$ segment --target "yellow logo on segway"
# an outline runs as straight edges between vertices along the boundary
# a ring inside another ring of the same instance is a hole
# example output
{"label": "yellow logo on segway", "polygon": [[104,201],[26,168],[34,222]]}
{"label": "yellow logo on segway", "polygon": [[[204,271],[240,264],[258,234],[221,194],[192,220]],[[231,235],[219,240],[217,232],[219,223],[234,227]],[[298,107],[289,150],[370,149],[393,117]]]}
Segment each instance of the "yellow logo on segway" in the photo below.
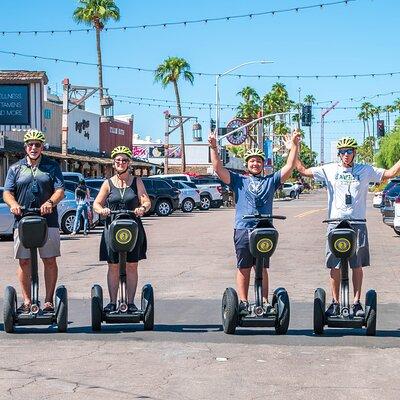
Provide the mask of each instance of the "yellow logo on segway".
{"label": "yellow logo on segway", "polygon": [[115,238],[117,242],[124,245],[130,242],[132,238],[132,234],[129,229],[123,228],[117,231],[115,235]]}
{"label": "yellow logo on segway", "polygon": [[258,251],[262,253],[267,253],[273,248],[273,244],[271,240],[267,238],[263,238],[258,241],[256,246]]}
{"label": "yellow logo on segway", "polygon": [[345,238],[338,238],[334,243],[334,247],[337,251],[342,253],[346,252],[351,249],[351,244],[349,240]]}

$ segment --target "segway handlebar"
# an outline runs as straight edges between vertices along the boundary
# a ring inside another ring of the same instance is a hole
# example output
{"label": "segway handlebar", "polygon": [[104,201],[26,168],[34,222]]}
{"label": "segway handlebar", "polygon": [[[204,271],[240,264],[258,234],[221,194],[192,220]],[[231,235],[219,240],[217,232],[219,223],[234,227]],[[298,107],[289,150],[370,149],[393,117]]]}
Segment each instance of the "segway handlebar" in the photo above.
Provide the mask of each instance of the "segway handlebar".
{"label": "segway handlebar", "polygon": [[41,209],[39,208],[30,208],[23,206],[20,207],[20,208],[22,212],[22,214],[27,214],[29,213],[36,214],[40,213]]}
{"label": "segway handlebar", "polygon": [[335,218],[333,219],[327,219],[322,221],[322,223],[326,223],[339,222],[346,221],[350,223],[355,223],[359,222],[362,223],[366,223],[366,219],[361,219],[343,218]]}
{"label": "segway handlebar", "polygon": [[121,209],[119,210],[112,210],[110,211],[110,215],[126,214],[135,215],[134,211],[130,210]]}
{"label": "segway handlebar", "polygon": [[276,219],[285,220],[286,218],[286,216],[277,215],[265,214],[257,214],[253,215],[245,215],[241,218],[244,219]]}

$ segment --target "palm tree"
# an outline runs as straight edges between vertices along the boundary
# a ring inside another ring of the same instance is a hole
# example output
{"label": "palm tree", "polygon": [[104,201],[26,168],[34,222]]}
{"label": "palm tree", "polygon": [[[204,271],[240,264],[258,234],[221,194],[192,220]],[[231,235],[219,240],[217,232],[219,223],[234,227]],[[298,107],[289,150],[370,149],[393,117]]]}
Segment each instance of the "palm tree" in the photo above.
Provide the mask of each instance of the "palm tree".
{"label": "palm tree", "polygon": [[76,8],[73,14],[73,17],[77,23],[83,23],[90,26],[93,26],[96,32],[96,39],[98,74],[101,116],[103,114],[102,100],[103,96],[103,84],[102,61],[101,49],[100,34],[107,22],[111,19],[117,22],[120,18],[120,12],[114,1],[115,0],[79,0],[80,6]]}
{"label": "palm tree", "polygon": [[[181,103],[178,86],[179,77],[193,84],[194,80],[194,76],[190,71],[190,65],[185,59],[177,57],[169,57],[161,64],[157,68],[155,72],[155,81],[161,83],[164,88],[168,86],[168,84],[172,83],[174,88],[177,106],[178,116],[182,117]],[[185,149],[184,132],[182,120],[180,117],[181,146],[182,160],[182,172],[185,172],[186,168]]]}
{"label": "palm tree", "polygon": [[386,116],[387,130],[389,133],[390,129],[390,114],[394,112],[396,109],[394,105],[386,105],[384,108],[385,113],[386,111]]}
{"label": "palm tree", "polygon": [[239,95],[243,98],[243,102],[241,102],[237,108],[238,112],[237,113],[237,117],[250,121],[256,118],[258,113],[260,109],[260,103],[259,105],[260,98],[256,90],[248,86],[246,86],[236,94]]}
{"label": "palm tree", "polygon": [[370,119],[371,113],[372,108],[373,110],[373,105],[369,102],[365,102],[361,104],[361,112],[365,113],[364,114],[364,120],[365,118],[367,128],[368,136],[370,136],[369,117]]}
{"label": "palm tree", "polygon": [[366,137],[366,121],[368,121],[368,117],[364,110],[363,112],[362,110],[358,115],[357,118],[363,121],[363,142],[365,141]]}

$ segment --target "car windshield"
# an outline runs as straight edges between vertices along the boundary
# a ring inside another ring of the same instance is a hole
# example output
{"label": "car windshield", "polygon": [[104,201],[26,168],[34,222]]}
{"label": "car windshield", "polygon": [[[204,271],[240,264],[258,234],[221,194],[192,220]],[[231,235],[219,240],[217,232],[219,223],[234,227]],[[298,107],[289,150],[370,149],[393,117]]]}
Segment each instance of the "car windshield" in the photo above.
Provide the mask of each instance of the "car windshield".
{"label": "car windshield", "polygon": [[104,181],[105,180],[88,180],[86,181],[86,185],[91,188],[93,188],[100,189],[100,188]]}
{"label": "car windshield", "polygon": [[387,196],[390,197],[397,197],[400,193],[400,184],[396,184],[395,186],[390,189],[387,193]]}

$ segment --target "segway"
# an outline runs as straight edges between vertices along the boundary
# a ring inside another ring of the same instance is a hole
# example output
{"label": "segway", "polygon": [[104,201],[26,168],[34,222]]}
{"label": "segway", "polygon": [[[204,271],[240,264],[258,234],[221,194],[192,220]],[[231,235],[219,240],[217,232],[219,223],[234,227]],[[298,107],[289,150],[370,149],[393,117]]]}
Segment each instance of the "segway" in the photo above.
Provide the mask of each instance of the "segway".
{"label": "segway", "polygon": [[222,300],[222,313],[223,329],[226,334],[234,334],[238,326],[243,327],[274,327],[276,334],[286,334],[289,326],[290,314],[290,306],[289,297],[287,291],[281,287],[276,289],[273,294],[272,301],[272,308],[265,308],[263,305],[262,286],[263,276],[263,266],[267,260],[271,257],[275,250],[277,245],[279,235],[272,223],[272,219],[287,219],[283,216],[278,216],[255,214],[257,215],[246,215],[242,219],[258,219],[256,227],[250,234],[250,248],[251,254],[256,258],[254,287],[255,293],[255,302],[250,304],[247,315],[240,315],[238,297],[235,289],[230,287],[225,290]]}
{"label": "segway", "polygon": [[152,285],[148,284],[143,286],[141,296],[141,308],[132,313],[128,313],[128,308],[126,288],[126,267],[127,253],[133,250],[136,244],[138,233],[138,223],[131,217],[135,215],[133,211],[127,210],[110,211],[114,217],[109,227],[109,241],[112,251],[119,253],[119,263],[120,275],[118,297],[118,303],[116,311],[110,312],[105,312],[103,308],[103,294],[102,287],[96,283],[92,288],[91,293],[91,318],[93,331],[101,331],[102,322],[111,324],[120,323],[139,323],[143,320],[144,330],[153,330],[154,326],[154,297]]}
{"label": "segway", "polygon": [[328,235],[328,243],[331,251],[335,257],[340,258],[340,271],[341,275],[340,290],[340,315],[327,317],[325,313],[326,301],[326,294],[323,288],[316,289],[314,296],[314,333],[320,335],[324,333],[324,326],[339,328],[359,328],[366,327],[366,335],[375,337],[376,333],[377,303],[377,295],[375,290],[371,289],[367,291],[365,302],[365,316],[357,316],[350,312],[349,293],[349,260],[356,250],[356,243],[357,235],[351,224],[358,223],[365,223],[366,219],[329,219],[322,222],[325,223],[338,223],[336,227],[331,230]]}
{"label": "segway", "polygon": [[22,208],[23,216],[18,225],[18,231],[20,240],[24,247],[30,249],[31,273],[31,304],[29,313],[17,313],[17,299],[16,290],[11,286],[7,286],[5,290],[4,303],[4,330],[8,333],[14,332],[14,326],[41,325],[57,325],[58,332],[66,332],[68,325],[68,306],[67,289],[62,285],[57,288],[55,294],[55,310],[52,312],[48,312],[41,309],[39,299],[38,255],[36,251],[46,243],[48,235],[48,229],[46,219],[40,215],[40,208],[32,208],[26,209]]}

